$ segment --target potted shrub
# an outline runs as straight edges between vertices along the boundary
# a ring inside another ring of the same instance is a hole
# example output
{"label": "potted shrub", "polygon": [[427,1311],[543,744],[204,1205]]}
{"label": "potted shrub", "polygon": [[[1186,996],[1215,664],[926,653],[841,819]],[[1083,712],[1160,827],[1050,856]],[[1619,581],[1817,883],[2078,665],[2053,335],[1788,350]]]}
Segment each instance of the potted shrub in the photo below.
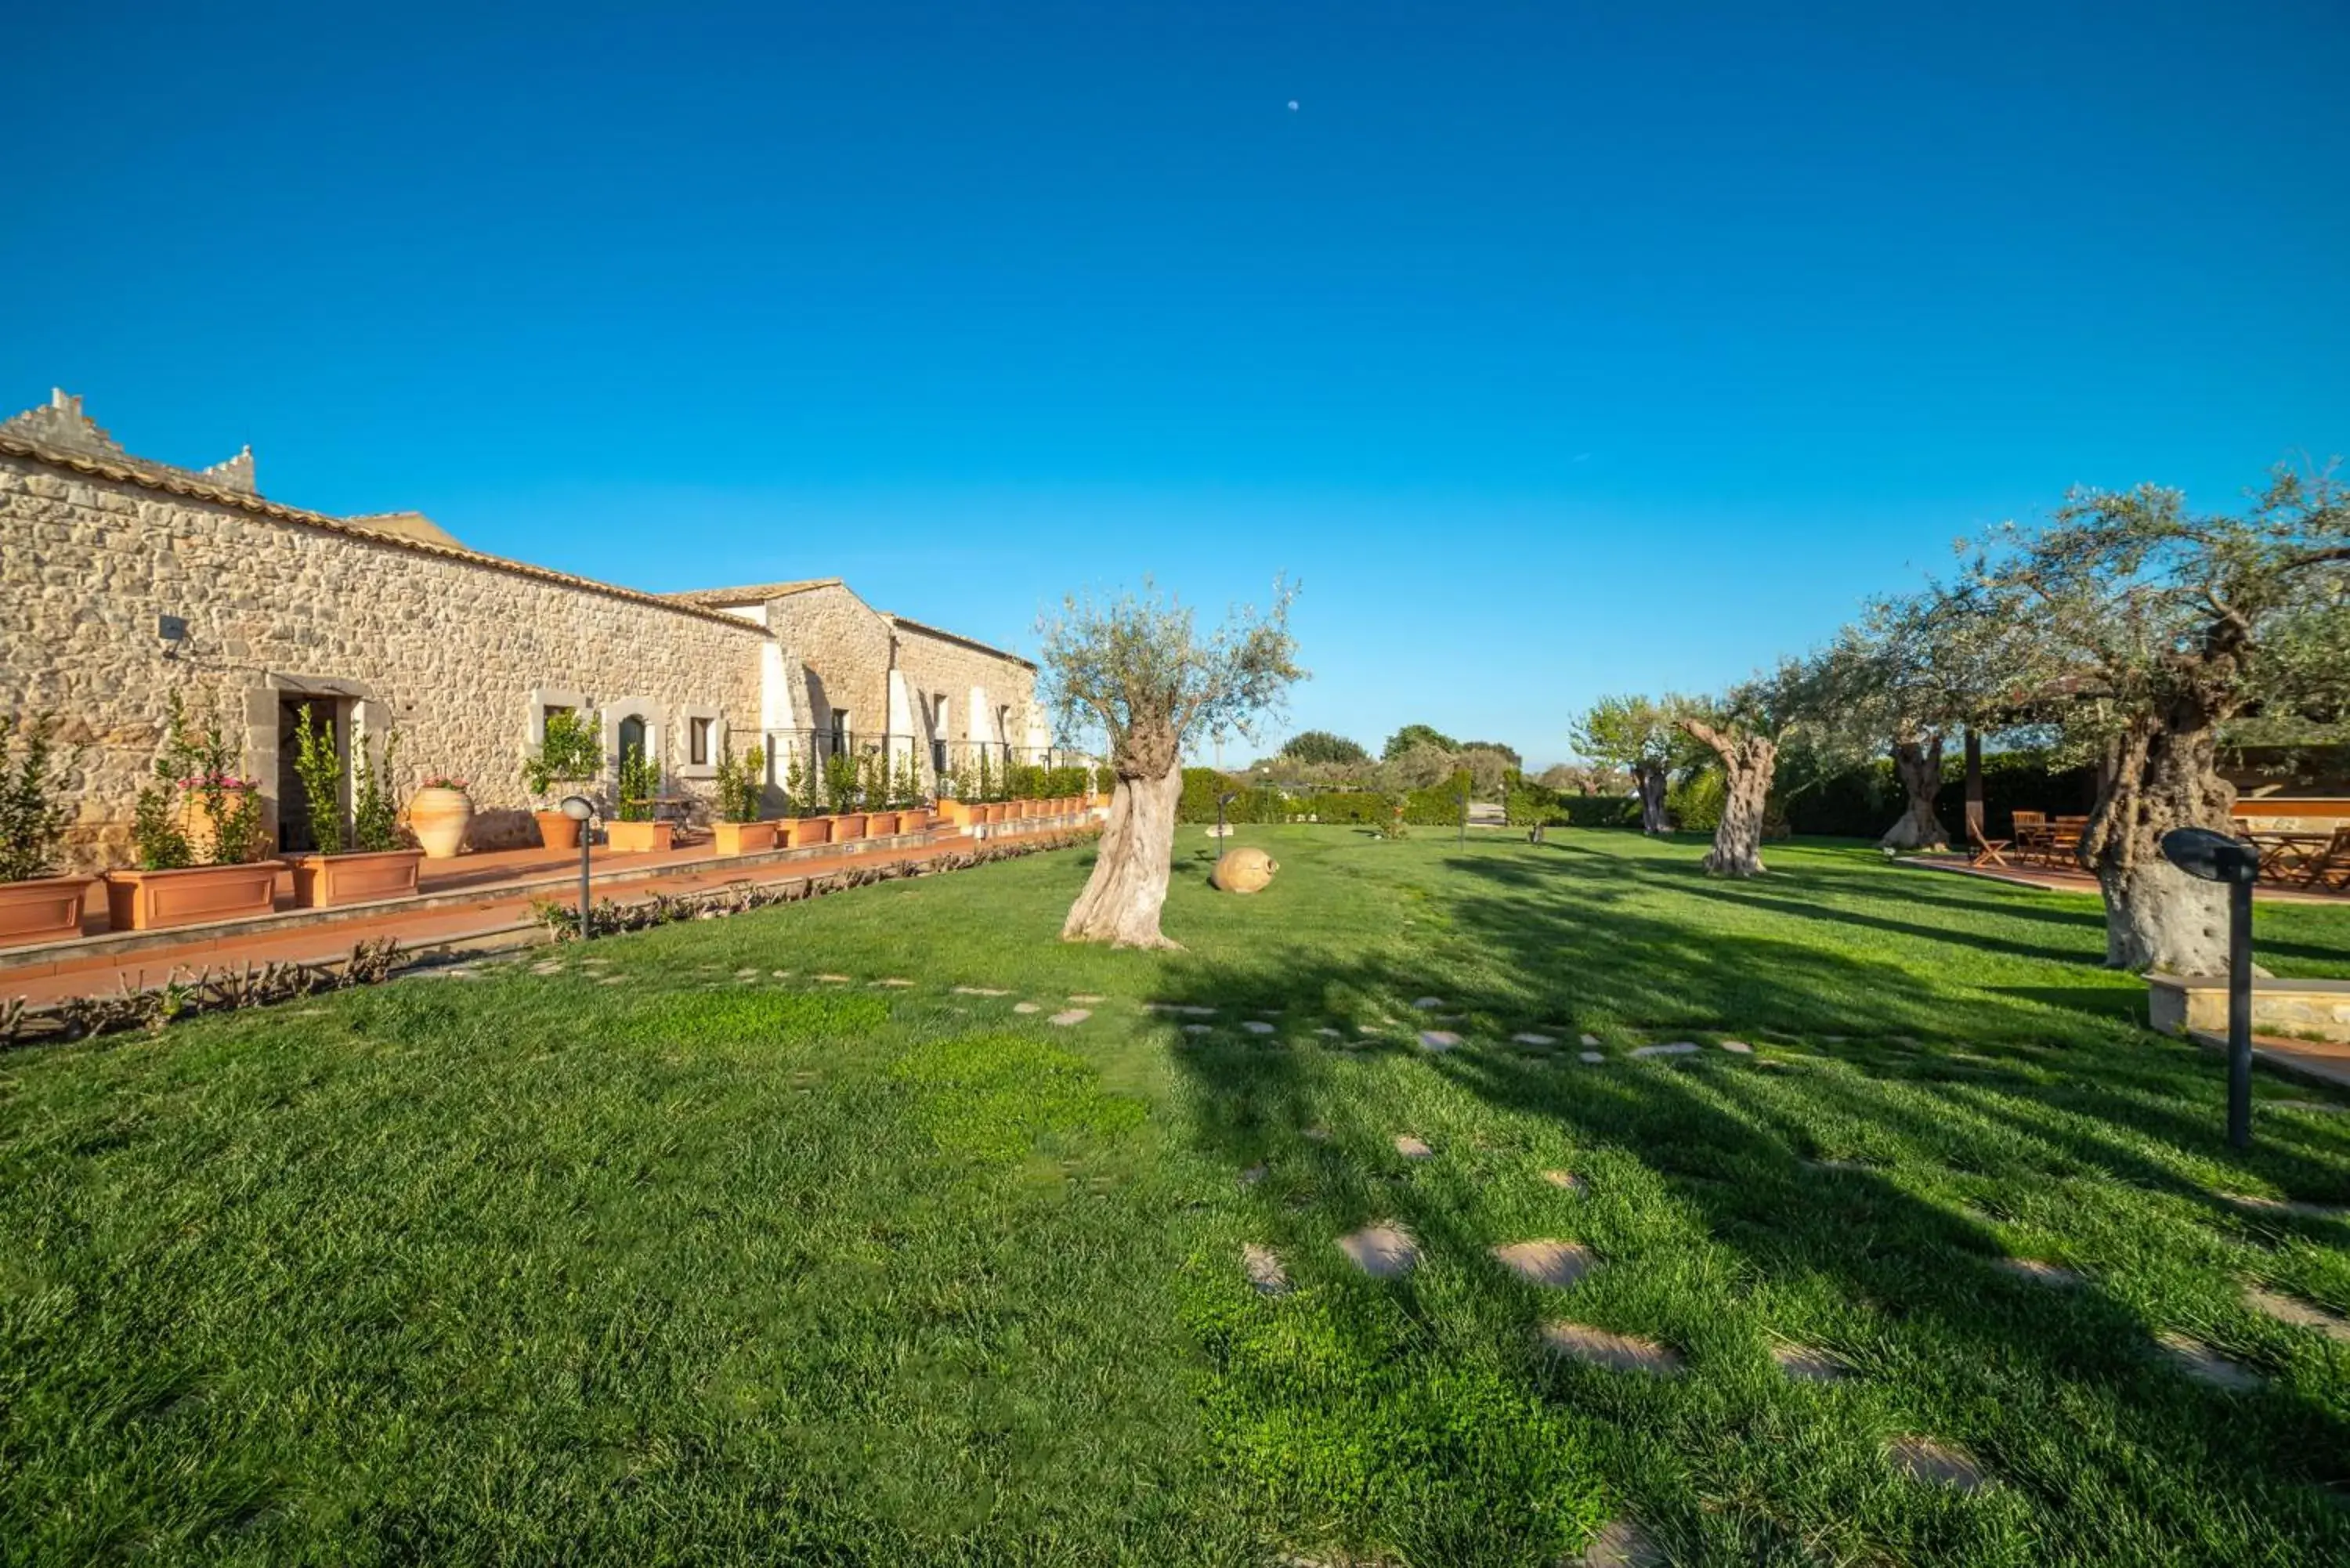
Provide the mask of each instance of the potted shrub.
{"label": "potted shrub", "polygon": [[544,846],[551,849],[577,849],[582,824],[556,808],[556,802],[574,786],[590,784],[600,776],[603,767],[599,719],[593,710],[577,712],[563,711],[546,714],[542,742],[526,755],[523,766],[524,783],[536,805],[533,813]]}
{"label": "potted shrub", "polygon": [[[0,944],[63,939],[79,934],[84,897],[96,878],[57,874],[57,856],[68,818],[57,796],[59,782],[52,766],[51,716],[43,713],[22,724],[14,716],[0,716]],[[25,742],[21,757],[16,753],[16,737],[21,732]]]}
{"label": "potted shrub", "polygon": [[275,880],[283,862],[261,855],[261,803],[256,784],[232,773],[232,749],[216,717],[200,727],[191,722],[176,691],[170,701],[163,742],[153,765],[154,781],[137,795],[133,829],[140,867],[105,873],[110,926],[118,932],[265,914],[274,909]]}
{"label": "potted shrub", "polygon": [[832,832],[834,843],[851,841],[864,836],[866,818],[858,805],[860,765],[856,756],[837,754],[826,758],[824,767],[827,794],[832,809]]}
{"label": "potted shrub", "polygon": [[323,908],[414,896],[422,851],[400,841],[397,802],[386,785],[396,748],[396,735],[386,732],[380,764],[370,762],[363,736],[355,738],[352,752],[353,807],[347,846],[341,798],[344,767],[330,731],[314,727],[307,706],[297,718],[296,770],[302,782],[316,851],[290,857],[296,904],[306,908]]}
{"label": "potted shrub", "polygon": [[608,847],[617,852],[663,852],[672,847],[672,824],[656,819],[662,776],[661,767],[640,749],[631,749],[623,753],[619,769],[618,818],[608,826]]}
{"label": "potted shrub", "polygon": [[466,780],[444,774],[432,774],[423,780],[407,805],[408,825],[428,858],[452,858],[462,852],[473,812]]}
{"label": "potted shrub", "polygon": [[830,841],[830,820],[815,810],[811,795],[812,775],[795,751],[787,763],[784,786],[785,794],[785,818],[778,826],[778,841],[785,848],[798,848],[825,844]]}
{"label": "potted shrub", "polygon": [[920,766],[910,752],[905,757],[896,783],[895,793],[898,814],[897,831],[900,836],[925,832],[930,819],[923,795]]}
{"label": "potted shrub", "polygon": [[717,854],[736,856],[771,850],[776,843],[777,824],[760,815],[764,802],[765,757],[763,747],[753,745],[738,764],[728,743],[723,746],[715,778],[717,817],[712,826]]}
{"label": "potted shrub", "polygon": [[874,753],[865,758],[860,792],[867,809],[866,831],[870,837],[893,836],[897,831],[898,814],[892,786],[892,773],[889,758],[881,753]]}

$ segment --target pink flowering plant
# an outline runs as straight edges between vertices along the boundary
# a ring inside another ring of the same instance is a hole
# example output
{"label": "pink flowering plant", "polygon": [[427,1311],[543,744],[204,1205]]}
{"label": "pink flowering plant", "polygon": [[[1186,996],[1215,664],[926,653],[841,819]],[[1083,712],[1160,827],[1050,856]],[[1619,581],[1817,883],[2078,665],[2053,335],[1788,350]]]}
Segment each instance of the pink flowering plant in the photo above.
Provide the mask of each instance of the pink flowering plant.
{"label": "pink flowering plant", "polygon": [[433,774],[426,777],[419,787],[428,789],[447,789],[463,793],[468,789],[468,782],[464,779],[444,774]]}
{"label": "pink flowering plant", "polygon": [[[232,767],[237,756],[214,708],[213,715],[201,724],[192,719],[179,692],[172,693],[164,724],[163,742],[153,765],[154,782],[140,792],[134,814],[134,837],[141,869],[172,869],[202,864],[226,865],[252,862],[261,855],[261,802],[257,781],[241,777]],[[189,817],[201,815],[203,842],[189,829]]]}

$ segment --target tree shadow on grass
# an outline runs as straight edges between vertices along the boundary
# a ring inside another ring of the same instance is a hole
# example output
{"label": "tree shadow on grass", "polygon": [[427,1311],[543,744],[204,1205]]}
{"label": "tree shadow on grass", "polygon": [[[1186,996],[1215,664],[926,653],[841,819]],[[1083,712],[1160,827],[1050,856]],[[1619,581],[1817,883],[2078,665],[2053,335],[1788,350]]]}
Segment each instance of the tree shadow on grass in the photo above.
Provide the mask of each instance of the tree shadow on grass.
{"label": "tree shadow on grass", "polygon": [[[2299,1193],[2341,1181],[2341,1153],[2271,1144],[2233,1158],[2210,1122],[2178,1109],[2179,1066],[2131,1058],[2167,1049],[2058,999],[1978,992],[1954,1027],[1950,999],[1900,966],[1762,936],[1708,931],[1623,909],[1602,882],[1561,903],[1557,871],[1468,859],[1489,890],[1450,901],[1450,944],[1346,959],[1303,948],[1168,964],[1161,999],[1221,1011],[1219,1032],[1178,1042],[1200,1150],[1233,1171],[1267,1168],[1235,1201],[1240,1220],[1298,1264],[1304,1293],[1264,1312],[1309,1314],[1291,1363],[1243,1358],[1232,1367],[1275,1412],[1265,1430],[1310,1431],[1331,1381],[1302,1346],[1386,1368],[1378,1390],[1440,1430],[1357,1433],[1402,1475],[1430,1456],[1467,1463],[1443,1438],[1445,1369],[1466,1361],[1496,1368],[1563,1419],[1613,1491],[1693,1555],[1797,1561],[1815,1545],[1927,1558],[2004,1560],[2007,1544],[2057,1526],[2113,1547],[2255,1558],[2247,1520],[2317,1558],[2350,1548],[2350,1521],[2316,1489],[2343,1483],[2350,1423],[2287,1378],[2250,1397],[2188,1383],[2151,1350],[2152,1324],[2099,1283],[2058,1292],[2000,1272],[1997,1234],[1976,1216],[1905,1189],[1897,1173],[1914,1164],[2022,1185],[2087,1172],[2124,1189],[2173,1193],[2226,1221],[2226,1203],[2181,1167],[2217,1169]],[[2063,1085],[1915,1075],[1921,1050],[1866,1046],[1851,1060],[1772,1066],[1725,1053],[1584,1065],[1571,1043],[1581,1033],[1733,1033],[1752,1042],[1934,1036],[2032,1048],[2057,1038]],[[1371,1491],[1341,1501],[1312,1496],[1315,1464],[1293,1456],[1303,1476],[1290,1504],[1354,1546],[1399,1544],[1424,1560],[1503,1561],[1518,1471],[1453,1476],[1453,1508],[1386,1509]],[[2003,1484],[1964,1508],[1927,1489],[1887,1482],[1876,1439],[1913,1428],[1973,1446]],[[1539,1322],[1557,1315],[1661,1341],[1689,1356],[1689,1376],[1659,1381],[1565,1363],[1539,1349]],[[1600,1272],[1568,1293],[1527,1286],[1488,1261],[1489,1247],[1534,1232],[1586,1241],[1602,1253]],[[1417,1239],[1425,1262],[1401,1282],[1359,1280],[1334,1259],[1334,1238],[1385,1219]],[[1825,1339],[1861,1376],[1830,1394],[1781,1383],[1762,1355],[1780,1331]],[[1482,1109],[1426,1162],[1404,1161],[1389,1140],[1445,1118],[1439,1084]],[[1414,1049],[1423,994],[1466,1044],[1440,1055]],[[1597,1190],[1579,1202],[1541,1183],[1544,1160],[1589,1169]],[[1233,1014],[1286,1007],[1272,1037],[1232,1033]],[[1850,1142],[1887,1164],[1823,1169]],[[1538,1027],[1559,1044],[1515,1051],[1509,1035]],[[2118,1128],[2178,1150],[2169,1162]]]}

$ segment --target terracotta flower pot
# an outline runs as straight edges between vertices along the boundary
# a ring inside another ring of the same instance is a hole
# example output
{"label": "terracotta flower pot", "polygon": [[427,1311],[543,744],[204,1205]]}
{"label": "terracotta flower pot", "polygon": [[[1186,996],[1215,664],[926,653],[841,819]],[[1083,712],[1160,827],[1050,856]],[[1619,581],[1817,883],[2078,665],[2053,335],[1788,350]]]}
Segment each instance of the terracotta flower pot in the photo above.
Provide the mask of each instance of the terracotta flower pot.
{"label": "terracotta flower pot", "polygon": [[131,869],[109,870],[105,875],[110,927],[116,931],[138,930],[269,914],[274,908],[275,880],[283,862],[271,858],[252,863],[152,871]]}
{"label": "terracotta flower pot", "polygon": [[613,821],[607,826],[608,847],[614,852],[623,853],[667,851],[672,847],[673,825],[666,821]]}
{"label": "terracotta flower pot", "polygon": [[984,803],[984,821],[991,825],[1000,824],[1009,820],[1010,804],[1003,802]]}
{"label": "terracotta flower pot", "polygon": [[778,824],[772,822],[754,822],[743,823],[719,821],[712,825],[716,853],[722,856],[738,856],[772,850],[776,843]]}
{"label": "terracotta flower pot", "polygon": [[852,841],[866,836],[867,813],[837,813],[833,818],[833,841],[837,843]]}
{"label": "terracotta flower pot", "polygon": [[88,877],[64,876],[0,883],[0,945],[68,939],[80,934],[84,895],[96,879]]}
{"label": "terracotta flower pot", "polygon": [[399,850],[328,855],[310,854],[287,857],[292,867],[296,903],[303,908],[325,908],[415,896],[422,850]]}
{"label": "terracotta flower pot", "polygon": [[533,813],[543,845],[549,849],[577,850],[582,824],[561,811],[538,810]]}
{"label": "terracotta flower pot", "polygon": [[420,789],[411,796],[408,810],[408,822],[427,858],[452,858],[461,852],[474,808],[463,791],[443,787]]}
{"label": "terracotta flower pot", "polygon": [[894,836],[899,830],[898,825],[899,814],[894,811],[868,812],[866,828],[868,836],[879,837]]}
{"label": "terracotta flower pot", "polygon": [[951,798],[941,802],[939,811],[940,817],[950,826],[964,828],[984,821],[984,808],[975,803]]}
{"label": "terracotta flower pot", "polygon": [[795,848],[824,845],[830,842],[832,820],[825,815],[786,819],[780,826],[780,836],[785,847]]}
{"label": "terracotta flower pot", "polygon": [[916,808],[899,812],[898,831],[901,836],[928,832],[931,815],[928,809]]}

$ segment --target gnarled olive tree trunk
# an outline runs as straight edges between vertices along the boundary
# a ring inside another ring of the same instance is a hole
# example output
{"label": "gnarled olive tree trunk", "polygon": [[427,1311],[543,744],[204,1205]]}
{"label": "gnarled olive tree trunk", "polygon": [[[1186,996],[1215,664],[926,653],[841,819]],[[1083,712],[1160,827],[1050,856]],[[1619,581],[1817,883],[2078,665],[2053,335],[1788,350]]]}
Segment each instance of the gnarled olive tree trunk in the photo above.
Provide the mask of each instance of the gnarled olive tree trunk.
{"label": "gnarled olive tree trunk", "polygon": [[1949,842],[1936,814],[1935,804],[1942,780],[1943,738],[1938,733],[1924,741],[1907,739],[1896,741],[1891,753],[1896,774],[1907,794],[1905,814],[1889,827],[1880,839],[1881,846],[1895,849],[1946,848]]}
{"label": "gnarled olive tree trunk", "polygon": [[1777,741],[1762,735],[1733,735],[1695,720],[1682,720],[1682,729],[1718,753],[1725,772],[1725,793],[1721,815],[1712,845],[1702,863],[1704,869],[1713,875],[1746,877],[1764,873],[1759,847],[1764,827],[1768,793],[1775,772]]}
{"label": "gnarled olive tree trunk", "polygon": [[1168,887],[1181,778],[1180,750],[1171,730],[1160,735],[1130,735],[1111,760],[1117,781],[1092,874],[1064,923],[1063,940],[1104,942],[1119,947],[1175,948],[1160,932],[1159,919]]}
{"label": "gnarled olive tree trunk", "polygon": [[2081,864],[2097,877],[2107,911],[2107,967],[2198,975],[2226,974],[2229,956],[2228,894],[2223,884],[2198,880],[2170,865],[2159,851],[2160,837],[2178,826],[2199,826],[2232,835],[2231,811],[2236,791],[2217,771],[2215,730],[2199,704],[2182,700],[2110,742],[2102,773],[2099,798],[2076,851]]}
{"label": "gnarled olive tree trunk", "polygon": [[1668,774],[1664,763],[1642,763],[1633,768],[1640,805],[1641,826],[1644,834],[1656,835],[1669,832],[1669,825],[1666,811]]}

